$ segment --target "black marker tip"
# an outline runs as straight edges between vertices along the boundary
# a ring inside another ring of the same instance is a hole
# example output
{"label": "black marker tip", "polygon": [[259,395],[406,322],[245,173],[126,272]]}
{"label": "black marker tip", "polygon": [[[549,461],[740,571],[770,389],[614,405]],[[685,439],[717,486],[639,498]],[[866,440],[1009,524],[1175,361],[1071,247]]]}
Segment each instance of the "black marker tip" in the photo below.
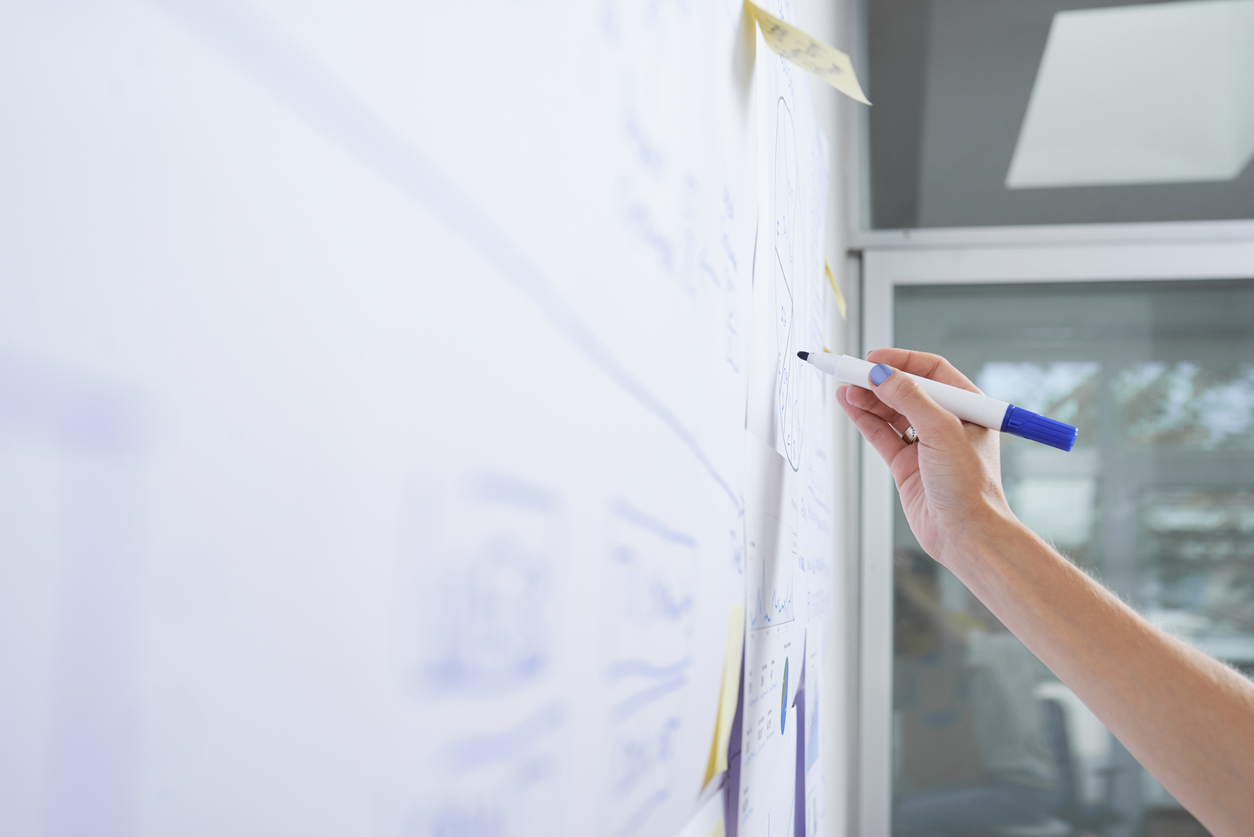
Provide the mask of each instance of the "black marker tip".
{"label": "black marker tip", "polygon": [[796,354],[802,361],[807,361],[810,353],[805,351],[800,351]]}

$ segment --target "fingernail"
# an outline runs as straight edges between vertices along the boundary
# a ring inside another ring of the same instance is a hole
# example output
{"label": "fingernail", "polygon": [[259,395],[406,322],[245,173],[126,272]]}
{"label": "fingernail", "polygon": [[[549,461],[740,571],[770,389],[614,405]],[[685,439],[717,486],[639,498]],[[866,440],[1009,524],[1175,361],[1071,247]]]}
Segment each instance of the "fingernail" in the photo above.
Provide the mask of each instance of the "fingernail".
{"label": "fingernail", "polygon": [[882,363],[875,365],[869,373],[869,380],[878,387],[893,374],[894,370]]}

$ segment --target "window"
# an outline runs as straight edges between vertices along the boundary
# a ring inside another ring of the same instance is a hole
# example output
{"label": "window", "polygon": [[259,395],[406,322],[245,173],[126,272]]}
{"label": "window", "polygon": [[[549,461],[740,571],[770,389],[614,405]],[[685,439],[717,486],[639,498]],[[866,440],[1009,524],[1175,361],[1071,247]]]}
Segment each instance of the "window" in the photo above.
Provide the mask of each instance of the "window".
{"label": "window", "polygon": [[[896,286],[893,309],[895,344],[942,353],[990,395],[1075,424],[1080,429],[1076,448],[1068,454],[1003,434],[1002,469],[1009,502],[1023,521],[1129,601],[1154,623],[1246,672],[1254,672],[1254,280]],[[1181,817],[1176,804],[1060,682],[1053,678],[948,572],[924,555],[894,504],[894,681],[892,786],[897,829],[926,822],[939,806],[997,782],[1014,784],[1024,806],[1041,805],[1041,816],[1062,820],[1073,832],[1122,833],[1108,830],[1151,819]]]}

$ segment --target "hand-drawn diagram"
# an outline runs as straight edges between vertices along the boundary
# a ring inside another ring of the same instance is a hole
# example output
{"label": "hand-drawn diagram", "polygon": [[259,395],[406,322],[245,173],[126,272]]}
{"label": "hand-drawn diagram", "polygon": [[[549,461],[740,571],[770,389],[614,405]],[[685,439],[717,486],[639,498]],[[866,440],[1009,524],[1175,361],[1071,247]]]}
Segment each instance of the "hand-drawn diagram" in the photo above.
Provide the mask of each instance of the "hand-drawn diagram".
{"label": "hand-drawn diagram", "polygon": [[503,836],[558,833],[561,824],[559,748],[556,739],[567,719],[567,708],[553,701],[515,724],[500,730],[466,736],[451,741],[436,753],[440,780],[427,785],[417,801],[405,812],[398,831],[404,837],[444,837],[448,835]]}
{"label": "hand-drawn diagram", "polygon": [[780,458],[771,456],[768,450],[765,457],[759,453],[759,470],[753,474],[755,483],[762,486],[761,496],[755,495],[746,507],[748,566],[748,625],[750,630],[758,630],[792,621],[796,615],[794,591],[800,552],[794,491],[797,479]]}
{"label": "hand-drawn diagram", "polygon": [[773,98],[770,125],[760,133],[762,188],[769,189],[762,213],[753,276],[753,330],[749,363],[746,427],[785,458],[794,472],[801,469],[807,373],[796,353],[813,343],[814,278],[811,262],[809,206],[801,178],[809,159],[799,152],[796,120],[789,99],[782,95]]}
{"label": "hand-drawn diagram", "polygon": [[553,604],[556,599],[564,531],[561,496],[546,487],[502,473],[487,471],[444,480],[427,473],[417,477],[402,506],[401,543],[396,588],[402,682],[411,696],[448,721],[454,736],[428,749],[432,777],[396,815],[389,829],[407,837],[437,837],[448,834],[515,835],[537,828],[552,833],[560,829],[560,735],[571,709],[559,699],[542,697],[535,688],[551,676],[556,643]]}
{"label": "hand-drawn diagram", "polygon": [[620,837],[646,832],[650,817],[672,794],[674,742],[683,724],[684,690],[688,685],[692,660],[698,553],[695,539],[621,499],[612,504],[607,517],[607,566],[603,581],[609,666],[605,671],[611,694],[606,812],[608,833]]}
{"label": "hand-drawn diagram", "polygon": [[779,779],[793,774],[798,737],[795,733],[797,716],[795,705],[796,683],[790,682],[789,673],[793,666],[791,658],[800,659],[802,633],[794,623],[749,633],[746,639],[744,698],[745,702],[739,816],[739,833],[766,836],[779,833],[793,834],[794,782]]}
{"label": "hand-drawn diagram", "polygon": [[774,181],[774,201],[775,305],[776,312],[775,331],[777,358],[775,399],[779,432],[785,455],[794,471],[799,468],[802,427],[802,409],[801,362],[796,353],[801,347],[797,345],[799,301],[802,289],[800,272],[801,250],[797,220],[799,184],[798,156],[793,115],[783,96],[777,100]]}
{"label": "hand-drawn diagram", "polygon": [[746,313],[740,309],[742,301],[737,289],[740,266],[733,241],[736,231],[736,203],[730,189],[725,185],[723,189],[722,209],[719,220],[719,243],[712,254],[709,248],[703,248],[700,258],[702,270],[710,279],[721,296],[724,309],[725,339],[725,360],[736,376],[740,376],[743,362],[743,318]]}
{"label": "hand-drawn diagram", "polygon": [[[708,290],[698,264],[698,251],[706,234],[709,211],[715,204],[710,183],[701,176],[707,168],[688,85],[677,84],[660,63],[626,61],[620,66],[620,137],[623,152],[618,157],[622,164],[618,177],[622,221],[639,247],[650,254],[649,265],[672,281],[686,295],[693,298]],[[626,56],[645,42],[660,54],[670,53],[681,59],[687,56],[682,44],[672,40],[673,33],[691,28],[693,12],[681,4],[647,8],[634,4],[605,3],[606,43],[615,54]]]}
{"label": "hand-drawn diagram", "polygon": [[[754,556],[757,573],[750,577],[750,629],[757,629],[792,621],[795,617],[794,588],[793,574],[790,567],[780,566],[778,554],[768,551],[770,547],[750,541],[750,549]],[[772,518],[767,518],[774,534],[782,534],[790,540],[795,540],[795,533],[790,529],[781,533],[780,525],[782,521]]]}
{"label": "hand-drawn diagram", "polygon": [[412,649],[411,685],[424,694],[499,694],[539,678],[549,663],[551,635],[546,616],[554,582],[553,564],[559,538],[558,496],[545,489],[495,473],[476,476],[464,490],[453,490],[448,496],[428,497],[415,504],[402,562],[401,602],[403,642]]}

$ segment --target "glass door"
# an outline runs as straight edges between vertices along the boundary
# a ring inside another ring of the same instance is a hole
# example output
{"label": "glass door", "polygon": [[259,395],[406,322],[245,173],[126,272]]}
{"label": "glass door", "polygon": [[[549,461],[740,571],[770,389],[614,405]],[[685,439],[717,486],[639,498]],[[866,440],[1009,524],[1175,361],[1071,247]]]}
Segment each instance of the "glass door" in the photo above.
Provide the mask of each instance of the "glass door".
{"label": "glass door", "polygon": [[[1254,672],[1254,281],[903,286],[896,291],[894,332],[897,344],[942,353],[992,396],[1075,425],[1080,431],[1075,450],[1065,453],[1004,434],[1002,441],[1003,479],[1011,505],[1021,520],[1165,629],[1239,668]],[[1123,834],[1134,824],[1181,820],[1180,808],[1081,704],[954,577],[922,552],[898,506],[894,514],[894,833],[923,835],[933,823],[996,819],[997,800],[1009,801],[1003,825],[1022,824],[1026,807],[1039,807],[1038,826],[1052,820],[1070,833]]]}
{"label": "glass door", "polygon": [[[994,253],[904,251],[867,254],[865,349],[891,344],[943,354],[989,394],[1078,426],[1077,448],[1068,454],[1005,435],[1002,439],[1003,479],[1011,505],[1023,521],[1161,627],[1245,672],[1254,674],[1254,277],[1254,261],[1226,260],[1213,251],[1193,267],[1225,278],[1167,278],[1167,263],[1149,254],[1079,252],[1057,247],[1052,256],[1010,250]],[[1205,834],[1068,689],[1015,640],[957,579],[923,553],[907,526],[886,471],[868,448],[863,452],[862,834],[1008,834],[1028,823],[1042,834],[1127,836],[1144,833]],[[1117,272],[1118,255],[1127,274],[1116,281],[1091,281]]]}

